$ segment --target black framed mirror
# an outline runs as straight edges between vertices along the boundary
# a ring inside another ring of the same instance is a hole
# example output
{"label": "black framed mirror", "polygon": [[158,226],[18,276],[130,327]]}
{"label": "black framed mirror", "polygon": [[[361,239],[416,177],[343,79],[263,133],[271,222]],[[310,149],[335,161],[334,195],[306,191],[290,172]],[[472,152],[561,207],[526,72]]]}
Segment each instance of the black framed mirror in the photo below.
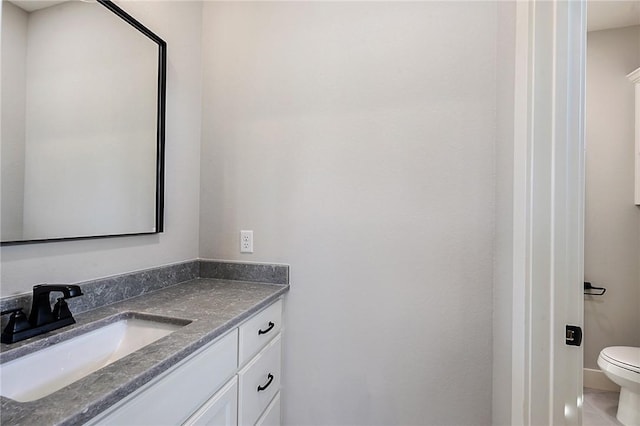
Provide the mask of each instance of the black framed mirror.
{"label": "black framed mirror", "polygon": [[159,233],[163,231],[166,74],[166,42],[110,0],[84,1],[54,1],[2,0],[2,68],[1,97],[2,101],[1,138],[0,240],[2,245]]}

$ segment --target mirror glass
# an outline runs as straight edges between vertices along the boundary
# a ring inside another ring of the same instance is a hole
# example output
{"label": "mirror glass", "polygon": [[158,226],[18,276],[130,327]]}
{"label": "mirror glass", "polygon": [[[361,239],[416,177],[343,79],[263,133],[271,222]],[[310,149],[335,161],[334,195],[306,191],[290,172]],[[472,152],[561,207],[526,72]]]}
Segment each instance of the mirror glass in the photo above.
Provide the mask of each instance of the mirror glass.
{"label": "mirror glass", "polygon": [[162,232],[164,117],[166,46],[164,42],[110,1],[3,1],[1,35],[1,147],[0,233],[3,244]]}

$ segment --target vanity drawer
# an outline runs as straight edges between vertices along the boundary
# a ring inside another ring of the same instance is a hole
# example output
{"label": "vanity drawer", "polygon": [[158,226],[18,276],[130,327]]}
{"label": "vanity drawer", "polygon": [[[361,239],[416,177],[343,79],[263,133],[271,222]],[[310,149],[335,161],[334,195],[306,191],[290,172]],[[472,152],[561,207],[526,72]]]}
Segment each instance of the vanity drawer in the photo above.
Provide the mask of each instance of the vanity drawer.
{"label": "vanity drawer", "polygon": [[278,392],[265,411],[261,417],[257,421],[255,426],[281,426],[281,419],[280,396],[280,392]]}
{"label": "vanity drawer", "polygon": [[237,330],[234,330],[215,342],[193,354],[160,377],[152,381],[123,401],[90,421],[89,425],[151,425],[156,426],[181,424],[197,410],[233,375],[237,368]]}
{"label": "vanity drawer", "polygon": [[239,384],[238,403],[239,410],[238,420],[238,424],[242,426],[247,426],[254,425],[260,416],[279,390],[280,386],[281,364],[281,336],[279,333],[269,344],[238,373]]}
{"label": "vanity drawer", "polygon": [[241,366],[246,362],[263,347],[274,336],[280,332],[282,323],[282,299],[280,299],[242,324],[239,328],[239,366]]}

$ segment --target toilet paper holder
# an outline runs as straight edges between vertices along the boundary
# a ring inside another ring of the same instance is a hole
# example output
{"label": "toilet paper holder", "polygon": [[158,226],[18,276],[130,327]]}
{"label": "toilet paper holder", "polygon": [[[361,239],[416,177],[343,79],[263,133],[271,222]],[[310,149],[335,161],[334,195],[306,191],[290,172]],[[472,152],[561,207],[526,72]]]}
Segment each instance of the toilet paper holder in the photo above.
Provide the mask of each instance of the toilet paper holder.
{"label": "toilet paper holder", "polygon": [[593,286],[590,282],[584,282],[584,294],[586,295],[601,296],[606,293],[606,288]]}

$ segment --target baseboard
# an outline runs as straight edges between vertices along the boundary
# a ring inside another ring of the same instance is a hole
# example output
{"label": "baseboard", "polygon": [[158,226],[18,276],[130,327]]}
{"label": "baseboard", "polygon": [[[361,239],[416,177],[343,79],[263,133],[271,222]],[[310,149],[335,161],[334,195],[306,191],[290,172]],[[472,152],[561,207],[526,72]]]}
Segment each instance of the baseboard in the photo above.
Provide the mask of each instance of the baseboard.
{"label": "baseboard", "polygon": [[588,388],[609,391],[620,392],[620,387],[607,378],[605,374],[601,370],[597,369],[592,369],[584,368],[583,375],[583,386]]}

